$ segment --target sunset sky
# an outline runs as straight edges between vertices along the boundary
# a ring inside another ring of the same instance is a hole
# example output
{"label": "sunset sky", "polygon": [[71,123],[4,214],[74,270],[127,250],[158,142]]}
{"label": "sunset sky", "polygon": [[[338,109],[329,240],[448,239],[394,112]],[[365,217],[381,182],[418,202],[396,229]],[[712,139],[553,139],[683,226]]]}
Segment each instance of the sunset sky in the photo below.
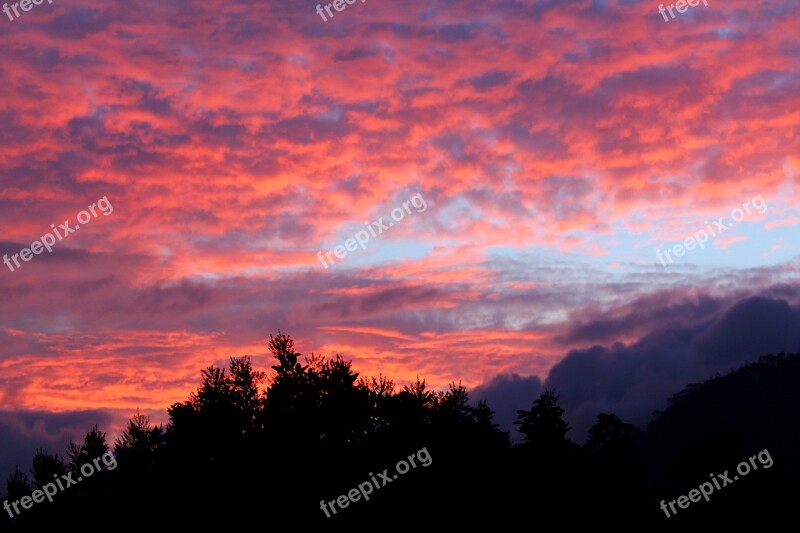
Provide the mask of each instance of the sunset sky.
{"label": "sunset sky", "polygon": [[[279,330],[294,336],[302,354],[343,355],[363,375],[388,375],[401,385],[420,376],[436,389],[458,380],[470,388],[526,383],[531,397],[565,355],[597,366],[571,373],[574,390],[607,378],[591,400],[615,406],[614,384],[627,380],[630,401],[657,381],[664,395],[733,361],[716,360],[732,330],[747,340],[734,362],[749,360],[767,350],[800,350],[799,334],[764,333],[763,324],[800,325],[800,51],[797,0],[710,0],[665,23],[655,1],[375,0],[354,3],[324,22],[312,2],[56,0],[33,7],[12,22],[0,12],[0,227],[0,253],[11,256],[104,197],[112,207],[18,268],[0,264],[0,431],[15,463],[29,460],[31,442],[61,442],[98,424],[113,434],[137,408],[159,421],[198,385],[201,368],[247,354],[264,370],[271,364],[265,341]],[[754,199],[763,207],[664,267],[655,255],[706,228]],[[381,217],[394,224],[326,269],[318,259]],[[632,371],[604,371],[618,361],[655,361],[654,351],[677,345],[681,363],[657,380],[659,365],[635,364]],[[426,203],[394,223],[389,214],[416,195]],[[561,373],[549,377],[569,397],[570,386]],[[764,319],[756,334],[748,317]]]}

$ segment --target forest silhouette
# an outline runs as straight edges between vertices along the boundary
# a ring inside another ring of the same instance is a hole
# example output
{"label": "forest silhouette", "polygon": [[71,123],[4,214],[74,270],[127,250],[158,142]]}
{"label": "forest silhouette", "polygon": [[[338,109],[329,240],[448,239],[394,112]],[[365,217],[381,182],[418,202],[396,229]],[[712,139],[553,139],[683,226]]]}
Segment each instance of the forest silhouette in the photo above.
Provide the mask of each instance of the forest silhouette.
{"label": "forest silhouette", "polygon": [[[450,525],[479,527],[616,525],[624,531],[645,526],[666,529],[691,525],[759,523],[763,525],[791,519],[800,461],[800,355],[768,355],[731,373],[688,386],[671,398],[644,431],[609,413],[599,414],[583,445],[572,442],[556,390],[547,390],[517,416],[518,444],[494,423],[492,409],[483,402],[471,403],[467,388],[452,382],[446,391],[431,390],[423,380],[399,388],[387,377],[360,377],[343,358],[300,357],[290,336],[280,333],[268,340],[275,363],[270,372],[255,370],[249,357],[231,358],[228,367],[202,369],[200,386],[185,401],[168,407],[169,424],[159,427],[137,412],[130,420],[124,433],[112,443],[96,425],[81,442],[71,442],[63,457],[38,449],[28,472],[19,469],[6,480],[6,497],[12,502],[111,450],[119,466],[112,471],[104,470],[12,518],[2,511],[0,529],[34,531],[71,524],[90,531],[127,526],[161,529],[165,527],[226,528],[248,526],[285,528],[306,525],[363,530],[396,526],[431,527]],[[709,478],[709,473],[735,469],[738,463],[766,448],[774,459],[774,467],[751,472],[746,478],[667,519],[659,507],[661,499],[673,500]],[[392,473],[397,462],[425,447],[433,460],[429,467],[414,469],[372,495],[329,518],[320,509],[320,500],[331,501],[387,467]]]}

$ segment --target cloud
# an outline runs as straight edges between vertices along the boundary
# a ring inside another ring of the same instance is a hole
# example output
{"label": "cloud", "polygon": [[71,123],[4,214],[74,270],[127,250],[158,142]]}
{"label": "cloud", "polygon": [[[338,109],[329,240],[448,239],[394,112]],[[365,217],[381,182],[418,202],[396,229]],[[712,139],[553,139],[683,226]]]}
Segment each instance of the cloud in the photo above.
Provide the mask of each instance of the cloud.
{"label": "cloud", "polygon": [[[667,398],[692,382],[703,381],[717,373],[724,373],[769,353],[800,353],[800,312],[784,300],[757,296],[747,298],[704,320],[696,319],[694,324],[661,328],[628,345],[616,343],[608,347],[598,346],[570,351],[564,359],[552,368],[543,386],[555,389],[566,412],[565,418],[574,426],[570,437],[581,442],[599,412],[613,412],[623,420],[643,427],[650,420],[653,411],[665,408]],[[696,304],[709,308],[707,301],[699,300]]]}
{"label": "cloud", "polygon": [[65,451],[70,438],[82,444],[84,435],[97,423],[101,432],[107,428],[111,418],[110,413],[100,410],[88,410],[58,413],[39,411],[0,411],[0,442],[4,443],[0,456],[0,494],[6,494],[5,484],[8,477],[17,467],[31,479],[30,467],[37,448],[42,448],[52,455],[57,454],[66,461]]}
{"label": "cloud", "polygon": [[518,440],[517,426],[513,424],[517,417],[517,409],[530,409],[533,402],[541,394],[542,382],[537,376],[521,376],[517,374],[511,373],[497,375],[489,381],[478,386],[470,391],[470,399],[475,404],[480,400],[486,401],[487,405],[495,412],[494,420],[503,431],[511,430],[512,440]]}
{"label": "cloud", "polygon": [[[741,286],[752,290],[797,281],[797,245],[790,225],[741,224],[746,243],[692,254],[739,268],[655,271],[655,244],[683,237],[759,192],[776,221],[798,220],[796,114],[800,83],[795,22],[800,14],[796,0],[761,3],[730,0],[680,24],[665,24],[656,11],[635,2],[452,2],[367,2],[324,23],[309,4],[276,0],[124,3],[107,0],[73,0],[33,9],[1,33],[1,83],[0,254],[16,252],[106,194],[115,207],[114,215],[92,223],[13,273],[0,263],[0,404],[4,409],[70,411],[88,409],[157,410],[184,398],[198,382],[198,369],[247,352],[268,368],[264,338],[279,328],[295,336],[303,353],[343,354],[362,375],[385,374],[402,383],[422,377],[437,388],[457,378],[471,387],[494,375],[543,376],[571,349],[620,341],[631,345],[655,331],[698,324],[743,298]],[[325,271],[315,256],[419,191],[431,208],[392,228],[355,257]],[[755,260],[781,237],[784,243],[764,267],[748,270]],[[623,265],[611,274],[598,261]]]}

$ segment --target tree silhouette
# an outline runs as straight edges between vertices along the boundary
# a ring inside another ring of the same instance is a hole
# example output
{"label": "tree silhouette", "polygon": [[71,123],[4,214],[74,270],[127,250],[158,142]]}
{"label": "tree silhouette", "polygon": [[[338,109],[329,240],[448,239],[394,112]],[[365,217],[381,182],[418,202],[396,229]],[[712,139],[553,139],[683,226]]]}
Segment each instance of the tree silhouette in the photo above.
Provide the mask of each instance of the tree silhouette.
{"label": "tree silhouette", "polygon": [[17,500],[26,495],[30,494],[32,490],[27,475],[16,467],[15,470],[9,477],[7,481],[8,500]]}
{"label": "tree silhouette", "polygon": [[[273,430],[268,433],[281,439],[272,439],[273,446],[283,442],[285,448],[294,448],[303,444],[313,443],[319,437],[319,414],[317,410],[319,397],[315,388],[316,374],[315,369],[296,361],[301,354],[294,351],[294,341],[287,335],[279,333],[275,338],[270,335],[269,350],[280,364],[271,366],[275,373],[266,392],[264,415],[264,426]],[[320,363],[314,363],[315,367]]]}
{"label": "tree silhouette", "polygon": [[33,487],[40,490],[45,484],[53,482],[54,476],[60,477],[68,471],[68,467],[58,455],[49,455],[46,450],[41,449],[37,449],[36,454],[32,462],[31,471],[33,475]]}
{"label": "tree silhouette", "polygon": [[312,364],[311,380],[313,388],[318,391],[318,415],[320,439],[340,448],[353,445],[367,438],[370,427],[370,411],[369,390],[357,383],[358,374],[353,372],[351,363],[344,360],[339,355],[332,359],[316,358]]}
{"label": "tree silhouette", "polygon": [[597,418],[597,422],[590,428],[584,449],[599,460],[615,462],[624,457],[629,457],[633,449],[633,435],[636,430],[635,426],[623,422],[614,414],[599,413]]}
{"label": "tree silhouette", "polygon": [[517,493],[510,495],[518,507],[532,499],[547,507],[558,505],[562,493],[567,490],[574,490],[579,474],[575,460],[577,446],[566,437],[570,427],[563,418],[564,410],[558,404],[558,397],[553,390],[545,390],[533,403],[529,410],[517,410],[518,416],[515,424],[519,426],[518,430],[523,436],[523,441],[516,451],[515,463],[521,474],[530,479],[537,479],[536,483],[524,487]]}
{"label": "tree silhouette", "polygon": [[514,424],[519,425],[518,431],[523,435],[523,445],[538,453],[546,454],[561,458],[570,452],[571,444],[566,435],[570,428],[569,424],[563,420],[564,409],[558,406],[558,397],[553,390],[545,390],[533,404],[530,410],[517,410],[518,417]]}
{"label": "tree silhouette", "polygon": [[106,433],[99,430],[96,424],[86,435],[82,444],[78,446],[71,438],[67,450],[67,456],[70,460],[67,466],[69,470],[77,473],[83,464],[91,463],[94,459],[100,457],[110,449],[106,441]]}
{"label": "tree silhouette", "polygon": [[621,513],[634,514],[646,505],[640,493],[642,471],[637,462],[634,437],[637,433],[637,427],[623,422],[614,414],[599,413],[597,417],[597,421],[589,430],[587,440],[583,448],[584,458],[583,467],[586,479],[581,489],[592,513],[596,516],[609,520]]}
{"label": "tree silhouette", "polygon": [[126,428],[121,435],[114,443],[114,451],[119,462],[129,468],[140,468],[149,466],[155,454],[165,442],[163,426],[152,427],[149,416],[141,414],[137,408],[136,414],[130,419]]}
{"label": "tree silhouette", "polygon": [[[242,527],[264,517],[296,527],[356,528],[391,517],[393,528],[426,520],[431,524],[513,526],[523,513],[535,513],[544,520],[554,517],[563,527],[625,523],[658,529],[665,519],[657,504],[663,498],[673,499],[708,479],[708,471],[721,472],[768,446],[777,468],[763,469],[733,490],[690,512],[705,518],[738,517],[748,509],[769,508],[769,517],[791,517],[791,491],[780,491],[800,474],[800,426],[796,406],[800,400],[800,356],[767,357],[726,376],[688,387],[676,395],[644,433],[610,413],[600,413],[582,448],[567,438],[570,428],[554,390],[545,390],[528,409],[519,409],[516,423],[524,441],[515,447],[493,421],[493,411],[484,401],[471,404],[467,388],[453,381],[445,390],[430,389],[423,378],[397,388],[389,377],[361,377],[343,357],[312,355],[301,362],[291,337],[280,332],[267,343],[275,362],[269,374],[255,369],[249,357],[231,357],[227,368],[208,367],[200,371],[200,386],[186,400],[169,406],[167,427],[155,426],[137,410],[113,445],[120,468],[94,475],[59,493],[53,503],[40,503],[14,517],[0,516],[0,527],[24,531],[62,527],[64,523],[85,523],[87,517],[105,526],[130,515],[132,502],[145,500],[147,512],[160,518],[159,526],[204,529]],[[19,468],[7,479],[8,498],[14,502],[107,453],[106,434],[94,426],[79,443],[70,440],[65,461],[38,448],[30,470],[33,482]],[[383,471],[392,485],[330,518],[320,511],[320,498],[329,502]],[[424,447],[433,459],[430,468],[416,464],[407,475],[392,476],[396,468]],[[674,521],[691,517],[687,510]]]}

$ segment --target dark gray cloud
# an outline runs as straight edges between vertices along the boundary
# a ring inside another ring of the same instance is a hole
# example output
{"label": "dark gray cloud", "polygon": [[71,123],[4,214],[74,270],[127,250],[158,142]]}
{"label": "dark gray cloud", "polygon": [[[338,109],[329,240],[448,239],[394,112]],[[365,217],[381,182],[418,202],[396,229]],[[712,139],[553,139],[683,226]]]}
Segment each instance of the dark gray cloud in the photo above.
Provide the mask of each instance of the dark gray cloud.
{"label": "dark gray cloud", "polygon": [[481,91],[490,89],[499,86],[504,85],[514,78],[515,73],[501,70],[493,70],[472,78],[469,81],[474,88]]}
{"label": "dark gray cloud", "polygon": [[52,454],[58,454],[63,460],[70,437],[80,442],[96,423],[101,430],[109,425],[112,417],[108,412],[98,410],[57,413],[37,411],[16,412],[0,411],[0,441],[2,445],[0,452],[0,493],[6,495],[6,481],[17,466],[31,479],[30,467],[37,448],[43,448]]}
{"label": "dark gray cloud", "polygon": [[[769,353],[800,352],[800,313],[785,300],[756,296],[747,298],[708,318],[698,318],[695,324],[666,327],[656,330],[630,345],[616,343],[609,347],[598,346],[570,351],[564,359],[552,368],[544,386],[548,388],[555,388],[573,430],[570,435],[573,440],[583,442],[587,431],[600,412],[614,412],[624,420],[644,427],[651,418],[653,411],[666,407],[666,399],[690,383],[703,381],[718,373],[724,373]],[[701,298],[695,305],[708,307]]]}
{"label": "dark gray cloud", "polygon": [[48,33],[56,37],[67,39],[82,39],[88,36],[102,31],[107,28],[113,20],[113,13],[102,13],[95,9],[82,6],[73,7],[71,5],[66,12],[55,17],[48,26]]}
{"label": "dark gray cloud", "polygon": [[512,440],[519,440],[516,428],[513,423],[517,415],[516,411],[520,409],[530,409],[532,403],[541,394],[542,382],[537,376],[522,376],[514,373],[510,374],[501,374],[470,391],[470,398],[475,405],[480,400],[486,401],[495,413],[494,420],[502,430],[511,430]]}

